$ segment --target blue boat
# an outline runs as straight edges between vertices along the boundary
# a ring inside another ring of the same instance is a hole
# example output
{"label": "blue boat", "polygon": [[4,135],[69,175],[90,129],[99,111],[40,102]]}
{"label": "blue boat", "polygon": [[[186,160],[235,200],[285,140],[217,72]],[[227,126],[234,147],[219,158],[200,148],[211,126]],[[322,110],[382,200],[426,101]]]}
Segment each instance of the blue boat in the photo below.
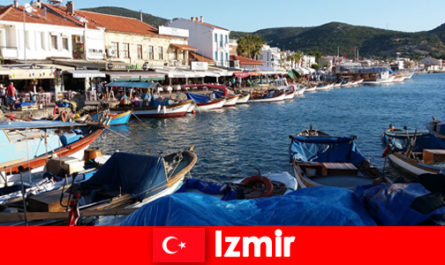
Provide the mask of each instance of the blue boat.
{"label": "blue boat", "polygon": [[365,158],[360,152],[355,143],[355,137],[308,136],[291,136],[291,141],[289,149],[291,163],[292,163],[294,174],[298,181],[299,187],[334,186],[352,189],[361,185],[371,184],[374,182],[381,181],[382,177],[377,169],[369,162]]}
{"label": "blue boat", "polygon": [[408,128],[400,129],[393,127],[391,124],[389,129],[385,130],[381,137],[382,141],[385,146],[390,145],[394,151],[406,151],[410,147],[411,141],[415,139],[415,146],[411,147],[413,152],[421,152],[425,149],[445,148],[445,142],[441,143],[441,142],[438,138],[428,131],[409,130]]}
{"label": "blue boat", "polygon": [[436,136],[436,138],[440,139],[441,141],[445,142],[445,123],[435,119],[435,118],[432,119],[434,120],[427,125],[429,131]]}
{"label": "blue boat", "polygon": [[115,126],[124,125],[128,124],[129,121],[133,112],[132,110],[120,113],[111,113],[105,114],[101,113],[93,115],[92,120],[100,122],[107,126]]}

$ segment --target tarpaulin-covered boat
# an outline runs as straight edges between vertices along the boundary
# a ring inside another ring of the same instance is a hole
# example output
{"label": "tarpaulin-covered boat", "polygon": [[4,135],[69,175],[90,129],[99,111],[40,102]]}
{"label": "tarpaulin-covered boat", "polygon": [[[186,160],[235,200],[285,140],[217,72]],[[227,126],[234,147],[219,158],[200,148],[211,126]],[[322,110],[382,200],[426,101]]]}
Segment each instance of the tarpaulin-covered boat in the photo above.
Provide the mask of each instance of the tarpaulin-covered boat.
{"label": "tarpaulin-covered boat", "polygon": [[224,106],[225,102],[225,98],[219,99],[214,99],[212,100],[209,96],[197,94],[189,93],[187,93],[187,97],[195,102],[198,111],[207,111],[216,109],[220,109]]}
{"label": "tarpaulin-covered boat", "polygon": [[354,137],[307,136],[291,136],[291,141],[289,149],[290,158],[293,168],[295,176],[298,180],[300,187],[312,187],[325,185],[330,186],[335,186],[347,188],[354,188],[361,185],[370,184],[375,181],[380,180],[381,176],[379,172],[373,165],[368,162],[358,149],[354,141]]}
{"label": "tarpaulin-covered boat", "polygon": [[218,198],[200,193],[176,193],[159,199],[143,207],[129,216],[121,225],[126,226],[284,226],[372,226],[376,224],[350,190],[332,187],[320,187],[311,189],[304,189],[281,196],[248,200],[222,201]]}

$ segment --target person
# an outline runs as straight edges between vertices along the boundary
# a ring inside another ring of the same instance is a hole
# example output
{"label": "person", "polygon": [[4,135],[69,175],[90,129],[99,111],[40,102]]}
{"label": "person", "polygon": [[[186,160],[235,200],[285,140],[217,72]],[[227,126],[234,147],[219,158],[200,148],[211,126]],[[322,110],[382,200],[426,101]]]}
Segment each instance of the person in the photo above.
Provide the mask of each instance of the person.
{"label": "person", "polygon": [[150,105],[151,99],[152,98],[150,92],[150,90],[148,90],[142,95],[143,103],[144,101],[144,106],[148,106],[147,107]]}
{"label": "person", "polygon": [[101,82],[99,82],[97,86],[98,97],[101,99],[102,99],[103,91],[103,83]]}
{"label": "person", "polygon": [[9,86],[7,87],[6,92],[8,98],[8,102],[11,109],[12,111],[14,108],[14,106],[16,102],[17,98],[16,99],[17,95],[16,90],[14,86],[13,82],[10,82]]}
{"label": "person", "polygon": [[6,105],[6,90],[3,85],[3,84],[0,83],[0,105],[4,105],[2,106]]}

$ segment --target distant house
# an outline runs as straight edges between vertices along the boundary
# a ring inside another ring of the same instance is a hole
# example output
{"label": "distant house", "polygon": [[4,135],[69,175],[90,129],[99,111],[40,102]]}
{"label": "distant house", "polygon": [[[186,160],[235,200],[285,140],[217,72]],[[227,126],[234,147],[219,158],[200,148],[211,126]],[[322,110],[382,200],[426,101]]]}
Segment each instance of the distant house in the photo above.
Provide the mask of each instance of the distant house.
{"label": "distant house", "polygon": [[258,68],[264,65],[264,61],[260,61],[241,56],[230,56],[230,59],[233,64],[234,67],[233,68],[241,69],[247,71],[251,71],[258,70]]}
{"label": "distant house", "polygon": [[442,61],[442,60],[437,59],[430,57],[420,60],[419,63],[420,63],[424,65],[424,70],[430,72],[441,71],[443,66]]}
{"label": "distant house", "polygon": [[281,52],[279,48],[275,47],[271,47],[268,45],[263,45],[263,47],[258,57],[258,59],[264,61],[263,68],[265,70],[276,70],[281,67]]}
{"label": "distant house", "polygon": [[16,0],[14,4],[0,8],[0,54],[3,59],[18,61],[43,60],[52,58],[83,59],[89,60],[103,59],[105,50],[104,45],[104,29],[91,24],[79,17],[72,17],[72,19],[66,19],[65,16],[53,11],[40,1],[35,2],[32,7],[26,12],[23,6],[19,6]]}
{"label": "distant house", "polygon": [[185,29],[189,30],[189,44],[197,48],[199,54],[215,61],[217,66],[229,67],[229,56],[230,52],[229,39],[230,30],[210,24],[205,22],[203,17],[198,18],[193,16],[191,19],[180,18],[176,18],[166,23],[166,26]]}

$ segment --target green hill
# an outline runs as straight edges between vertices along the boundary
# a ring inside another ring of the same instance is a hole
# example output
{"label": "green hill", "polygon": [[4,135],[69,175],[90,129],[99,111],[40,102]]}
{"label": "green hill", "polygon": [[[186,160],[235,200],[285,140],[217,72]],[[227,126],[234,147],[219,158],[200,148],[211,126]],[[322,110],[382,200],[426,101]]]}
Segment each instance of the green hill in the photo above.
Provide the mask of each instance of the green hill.
{"label": "green hill", "polygon": [[[125,8],[106,6],[102,6],[104,7],[89,8],[81,9],[84,10],[89,11],[106,14],[112,15],[116,15],[120,16],[129,17],[140,19],[140,12],[131,10]],[[157,27],[160,25],[164,25],[168,20],[163,18],[151,15],[152,14],[143,13],[143,21],[148,24],[152,26]]]}
{"label": "green hill", "polygon": [[[325,54],[335,55],[340,48],[340,54],[344,56],[353,57],[358,47],[361,56],[370,57],[394,57],[398,51],[404,56],[414,57],[421,56],[432,56],[445,58],[445,47],[444,43],[445,31],[445,24],[430,32],[423,32],[409,33],[362,26],[355,26],[343,23],[333,22],[316,27],[292,27],[263,29],[252,33],[262,35],[270,45],[278,47],[285,50],[300,50],[306,52],[317,50]],[[231,36],[238,37],[246,33],[240,32],[234,32]]]}

